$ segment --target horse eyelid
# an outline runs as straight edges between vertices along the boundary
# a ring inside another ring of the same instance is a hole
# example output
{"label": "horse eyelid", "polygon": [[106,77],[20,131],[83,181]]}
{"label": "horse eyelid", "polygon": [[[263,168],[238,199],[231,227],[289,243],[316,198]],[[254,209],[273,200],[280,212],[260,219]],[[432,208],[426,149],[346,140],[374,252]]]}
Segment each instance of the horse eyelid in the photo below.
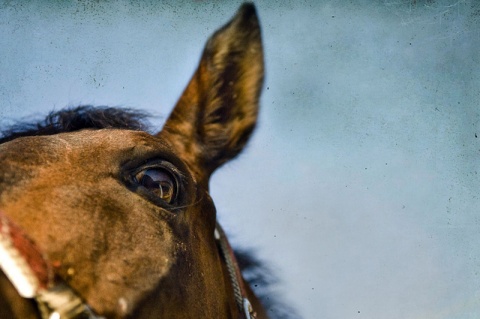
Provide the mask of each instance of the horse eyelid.
{"label": "horse eyelid", "polygon": [[154,159],[145,161],[133,168],[124,170],[123,179],[129,187],[133,187],[133,191],[140,194],[156,204],[160,204],[152,193],[142,187],[136,177],[142,171],[150,169],[161,169],[166,171],[173,179],[175,190],[174,204],[165,203],[169,206],[169,209],[175,209],[175,206],[184,204],[182,199],[184,195],[183,192],[187,189],[188,179],[187,175],[170,162],[163,159]]}

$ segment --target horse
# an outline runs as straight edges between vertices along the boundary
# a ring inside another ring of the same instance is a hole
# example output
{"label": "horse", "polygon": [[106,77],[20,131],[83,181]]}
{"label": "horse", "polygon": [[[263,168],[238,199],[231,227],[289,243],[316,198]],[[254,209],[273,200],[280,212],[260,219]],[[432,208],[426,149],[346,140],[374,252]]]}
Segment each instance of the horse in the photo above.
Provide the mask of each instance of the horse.
{"label": "horse", "polygon": [[259,21],[253,4],[243,4],[232,19],[208,39],[197,68],[162,129],[148,133],[143,122],[146,114],[129,109],[83,106],[52,113],[43,121],[36,124],[17,124],[4,131],[0,139],[0,306],[0,318],[136,318],[140,319],[157,318],[268,318],[267,309],[243,277],[238,262],[225,234],[217,221],[215,205],[209,194],[209,179],[213,172],[240,153],[246,144],[256,125],[264,73],[263,51]]}

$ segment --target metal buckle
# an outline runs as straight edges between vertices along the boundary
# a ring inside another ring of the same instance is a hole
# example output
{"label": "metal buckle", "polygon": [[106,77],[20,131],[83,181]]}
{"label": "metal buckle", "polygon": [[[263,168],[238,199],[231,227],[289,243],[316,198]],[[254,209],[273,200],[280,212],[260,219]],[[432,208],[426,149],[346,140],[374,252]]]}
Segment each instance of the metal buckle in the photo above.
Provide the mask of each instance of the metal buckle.
{"label": "metal buckle", "polygon": [[61,283],[47,290],[41,291],[35,298],[39,306],[39,308],[43,318],[54,319],[99,319],[104,317],[97,316],[67,285]]}
{"label": "metal buckle", "polygon": [[251,304],[248,299],[249,298],[243,298],[243,308],[245,316],[246,319],[256,319],[255,313]]}

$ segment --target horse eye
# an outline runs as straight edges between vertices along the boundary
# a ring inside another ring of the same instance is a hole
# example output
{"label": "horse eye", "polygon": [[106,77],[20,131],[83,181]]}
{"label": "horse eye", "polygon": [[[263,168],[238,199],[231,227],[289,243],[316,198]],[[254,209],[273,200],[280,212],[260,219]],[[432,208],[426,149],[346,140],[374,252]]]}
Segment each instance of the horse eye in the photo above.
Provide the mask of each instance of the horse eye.
{"label": "horse eye", "polygon": [[163,169],[159,168],[149,168],[138,172],[135,176],[136,182],[167,203],[170,204],[174,201],[177,192],[176,187],[176,183],[174,177],[167,171]]}

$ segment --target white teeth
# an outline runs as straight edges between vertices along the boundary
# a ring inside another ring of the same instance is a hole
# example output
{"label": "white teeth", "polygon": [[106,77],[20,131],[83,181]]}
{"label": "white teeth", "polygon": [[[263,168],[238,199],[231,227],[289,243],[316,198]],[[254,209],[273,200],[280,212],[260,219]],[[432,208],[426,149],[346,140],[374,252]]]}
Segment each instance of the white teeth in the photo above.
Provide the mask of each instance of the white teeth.
{"label": "white teeth", "polygon": [[8,220],[2,219],[0,225],[1,225],[0,234],[0,267],[12,284],[13,284],[20,295],[25,298],[33,298],[36,294],[39,284],[37,279],[24,258],[14,247],[9,234]]}

